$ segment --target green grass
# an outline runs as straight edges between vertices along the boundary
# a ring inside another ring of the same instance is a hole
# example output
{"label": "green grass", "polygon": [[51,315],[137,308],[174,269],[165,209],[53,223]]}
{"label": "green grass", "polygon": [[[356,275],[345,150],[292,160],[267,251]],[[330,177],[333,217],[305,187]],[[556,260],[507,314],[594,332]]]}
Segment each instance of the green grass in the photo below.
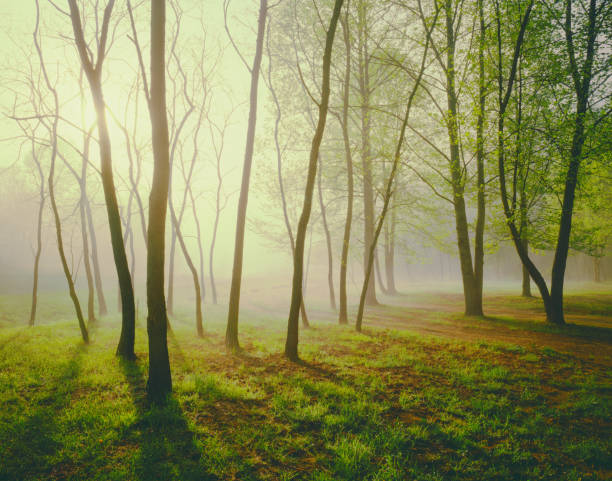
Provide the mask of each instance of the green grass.
{"label": "green grass", "polygon": [[136,349],[140,358],[134,363],[122,362],[113,355],[119,327],[117,319],[105,319],[92,331],[92,343],[86,347],[80,342],[75,321],[49,322],[35,327],[3,327],[0,334],[0,480],[303,480],[605,480],[612,476],[612,375],[608,362],[596,362],[548,347],[539,348],[497,341],[469,341],[421,335],[413,332],[368,328],[364,334],[313,319],[314,328],[300,333],[303,364],[289,364],[282,356],[284,321],[260,316],[254,321],[245,312],[240,337],[246,353],[238,357],[224,354],[222,311],[208,311],[205,339],[195,338],[193,323],[185,312],[173,321],[173,335],[169,337],[174,390],[170,403],[162,408],[148,405],[144,397],[147,373],[146,328],[139,322]]}

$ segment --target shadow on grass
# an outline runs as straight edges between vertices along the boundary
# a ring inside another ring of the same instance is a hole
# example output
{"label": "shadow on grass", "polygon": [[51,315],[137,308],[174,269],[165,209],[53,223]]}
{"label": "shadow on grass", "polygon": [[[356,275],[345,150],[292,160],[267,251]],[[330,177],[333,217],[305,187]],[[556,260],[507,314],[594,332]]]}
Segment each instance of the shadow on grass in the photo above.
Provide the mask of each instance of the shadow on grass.
{"label": "shadow on grass", "polygon": [[4,427],[0,434],[0,480],[11,480],[42,479],[43,475],[48,475],[58,468],[53,462],[53,457],[62,447],[60,439],[62,427],[58,419],[63,411],[69,406],[81,368],[81,359],[88,346],[83,344],[79,344],[71,358],[64,363],[57,366],[58,375],[54,379],[50,379],[45,382],[45,390],[41,395],[27,400],[27,404],[32,406],[20,416],[16,414],[14,418],[16,422]]}
{"label": "shadow on grass", "polygon": [[202,449],[193,432],[189,427],[188,422],[177,400],[170,396],[164,406],[157,406],[148,402],[146,396],[146,385],[144,367],[136,362],[122,361],[121,366],[130,387],[130,392],[138,412],[138,419],[130,428],[127,435],[127,442],[136,444],[139,449],[134,462],[134,472],[136,479],[144,481],[162,480],[199,481],[215,480],[218,478],[209,472],[206,465],[206,460],[202,455]]}
{"label": "shadow on grass", "polygon": [[522,320],[510,319],[500,316],[492,316],[488,315],[479,319],[484,322],[494,324],[513,329],[519,329],[538,332],[557,334],[589,340],[607,343],[612,343],[612,328],[569,323],[564,325],[555,325],[544,322],[538,322]]}

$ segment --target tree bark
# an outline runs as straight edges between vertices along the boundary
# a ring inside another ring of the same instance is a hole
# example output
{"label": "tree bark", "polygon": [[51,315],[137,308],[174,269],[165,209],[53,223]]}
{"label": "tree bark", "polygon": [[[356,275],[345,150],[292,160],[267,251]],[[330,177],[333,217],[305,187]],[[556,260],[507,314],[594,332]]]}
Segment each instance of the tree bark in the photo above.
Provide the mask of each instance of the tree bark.
{"label": "tree bark", "polygon": [[391,207],[391,217],[390,222],[385,223],[385,228],[386,230],[384,251],[385,255],[385,267],[387,291],[388,295],[397,295],[398,293],[396,288],[395,279],[395,236],[397,219],[396,218],[396,211],[393,205]]}
{"label": "tree bark", "polygon": [[554,260],[552,269],[551,290],[552,313],[556,323],[564,324],[563,301],[563,290],[565,273],[569,248],[576,185],[578,180],[578,173],[582,157],[582,151],[585,140],[585,119],[587,111],[595,48],[598,29],[596,24],[597,10],[596,0],[590,0],[588,16],[586,54],[584,64],[581,72],[579,72],[575,57],[572,26],[572,0],[566,0],[566,22],[564,27],[566,36],[566,42],[577,102],[569,166],[566,176],[560,223]]}
{"label": "tree bark", "polygon": [[33,326],[36,318],[39,274],[39,265],[42,248],[42,225],[45,201],[45,180],[41,164],[38,158],[38,155],[35,149],[35,143],[33,138],[32,141],[32,152],[33,158],[36,164],[40,179],[39,202],[39,207],[37,219],[37,240],[34,263],[31,306],[29,322],[29,326]]}
{"label": "tree bark", "polygon": [[40,13],[38,0],[36,0],[36,20],[35,29],[33,33],[33,39],[40,63],[41,70],[47,87],[53,98],[53,107],[52,122],[51,126],[46,124],[50,135],[51,152],[50,159],[50,167],[48,177],[48,182],[49,196],[54,218],[58,251],[60,258],[64,274],[67,282],[70,296],[74,306],[77,317],[79,327],[83,341],[87,344],[89,343],[89,334],[85,324],[81,307],[75,288],[71,273],[65,255],[60,217],[55,198],[54,187],[54,176],[55,166],[58,150],[57,146],[58,142],[58,136],[57,132],[59,120],[59,101],[56,88],[51,84],[47,72],[41,48],[38,40],[39,32]]}
{"label": "tree bark", "polygon": [[461,270],[465,305],[465,315],[474,316],[483,316],[482,300],[479,299],[472,259],[464,194],[464,187],[465,177],[461,164],[459,145],[458,107],[456,89],[455,52],[456,39],[455,34],[455,20],[454,11],[451,0],[446,0],[444,9],[446,22],[445,34],[446,38],[446,51],[447,55],[445,68],[448,115],[446,120],[450,149],[450,165],[451,181],[453,192],[453,201],[458,250]]}
{"label": "tree bark", "polygon": [[323,197],[321,181],[322,172],[321,158],[319,154],[319,166],[317,180],[318,196],[322,222],[325,234],[328,257],[328,280],[330,303],[331,309],[335,311],[337,309],[336,304],[333,280],[333,258],[331,238],[326,216],[326,210]]}
{"label": "tree bark", "polygon": [[151,72],[150,113],[152,128],[152,141],[154,160],[153,180],[149,200],[149,211],[147,245],[147,305],[148,309],[147,326],[149,345],[149,377],[147,383],[148,398],[156,402],[162,402],[172,390],[172,384],[167,342],[167,316],[164,292],[165,229],[168,199],[170,169],[169,164],[169,139],[166,106],[165,67],[165,0],[151,0]]}
{"label": "tree bark", "polygon": [[477,150],[476,154],[477,166],[477,216],[475,229],[474,250],[474,276],[475,292],[474,307],[477,315],[483,315],[483,287],[484,265],[484,234],[486,209],[485,186],[485,164],[484,139],[484,124],[486,116],[486,82],[484,62],[486,39],[486,26],[484,16],[483,0],[478,0],[479,22],[478,71],[478,96],[479,104],[477,116]]}
{"label": "tree bark", "polygon": [[[268,69],[267,76],[268,80],[267,84],[272,96],[276,109],[276,113],[274,131],[274,140],[277,159],[277,176],[279,187],[283,217],[288,236],[292,258],[293,258],[295,249],[295,242],[291,225],[289,218],[285,193],[282,171],[282,155],[279,138],[279,128],[282,113],[279,101],[272,80],[272,55],[270,49],[270,31],[271,20],[268,24],[268,33],[266,43],[268,58]],[[309,322],[303,298],[300,309],[303,327],[309,327]]]}
{"label": "tree bark", "polygon": [[102,316],[106,315],[108,311],[105,298],[100,269],[97,245],[97,240],[89,199],[86,199],[85,203],[89,233],[89,237],[91,241],[91,255],[96,291],[98,302],[98,315]]}
{"label": "tree bark", "polygon": [[339,306],[339,324],[348,324],[347,303],[347,271],[353,212],[354,193],[353,163],[348,128],[348,114],[350,87],[351,65],[351,48],[349,26],[349,11],[347,2],[347,7],[345,17],[341,22],[346,52],[346,60],[343,91],[343,99],[341,121],[343,140],[345,151],[345,156],[347,175],[347,206],[344,230],[340,265]]}
{"label": "tree bark", "polygon": [[377,242],[383,226],[393,192],[393,185],[400,161],[401,151],[405,137],[405,133],[413,101],[420,84],[423,74],[432,31],[435,25],[437,18],[437,13],[434,21],[430,28],[425,27],[427,32],[424,50],[419,72],[417,76],[413,87],[408,99],[397,144],[394,154],[393,161],[386,187],[383,199],[383,205],[373,237],[373,242],[369,250],[365,276],[361,292],[359,305],[356,319],[355,328],[357,332],[361,332],[364,310],[366,303],[368,284],[371,276]]}
{"label": "tree bark", "polygon": [[319,151],[325,129],[330,93],[330,75],[332,48],[337,25],[343,0],[335,0],[334,7],[326,37],[323,59],[322,74],[321,100],[318,111],[318,119],[311,147],[303,206],[297,229],[294,259],[294,270],[293,274],[291,303],[289,312],[287,336],[285,348],[285,355],[290,361],[298,361],[298,335],[299,327],[298,322],[300,306],[302,302],[303,262],[306,233],[312,206],[312,200],[319,156]]}
{"label": "tree bark", "polygon": [[101,72],[106,53],[105,49],[111,13],[114,5],[114,0],[109,0],[104,12],[101,35],[98,45],[98,58],[94,67],[88,52],[82,29],[79,10],[75,0],[69,0],[70,14],[78,52],[89,83],[96,112],[101,162],[101,175],[106,205],[114,259],[121,292],[122,312],[122,328],[116,354],[130,360],[135,358],[134,348],[135,332],[135,309],[133,289],[123,238],[121,222],[113,176],[110,136],[108,130],[105,111],[105,104],[102,89]]}
{"label": "tree bark", "polygon": [[[367,268],[369,251],[373,242],[374,224],[374,200],[372,182],[371,157],[370,134],[371,127],[370,122],[370,100],[369,69],[370,59],[367,40],[369,34],[367,26],[367,15],[365,2],[361,1],[358,6],[359,28],[358,34],[359,46],[358,52],[359,60],[359,88],[361,99],[361,133],[362,137],[361,154],[361,159],[363,174],[364,224],[364,248],[363,261],[364,275]],[[370,278],[366,295],[366,304],[374,306],[379,304],[376,295],[375,279]]]}
{"label": "tree bark", "polygon": [[251,73],[250,100],[249,117],[241,188],[238,206],[234,256],[226,334],[226,347],[228,351],[235,352],[240,350],[238,335],[238,321],[242,272],[245,228],[251,169],[253,155],[257,108],[257,96],[267,13],[267,0],[260,0],[260,4],[256,45],[256,50]]}

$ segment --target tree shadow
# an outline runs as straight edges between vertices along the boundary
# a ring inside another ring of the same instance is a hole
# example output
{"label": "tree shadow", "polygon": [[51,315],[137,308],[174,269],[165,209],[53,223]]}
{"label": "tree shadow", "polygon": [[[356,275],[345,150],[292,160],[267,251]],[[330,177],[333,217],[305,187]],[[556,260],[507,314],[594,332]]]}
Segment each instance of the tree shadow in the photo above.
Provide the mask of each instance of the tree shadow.
{"label": "tree shadow", "polygon": [[148,402],[146,395],[146,386],[144,366],[136,362],[120,360],[121,367],[129,385],[131,395],[138,412],[138,418],[130,427],[126,435],[126,442],[138,445],[138,453],[134,461],[134,469],[135,479],[146,481],[160,480],[201,481],[215,480],[219,478],[208,471],[205,458],[195,434],[190,428],[186,417],[178,401],[170,395],[165,404],[159,406]]}
{"label": "tree shadow", "polygon": [[61,426],[58,420],[62,411],[68,407],[76,387],[75,381],[80,373],[82,356],[87,349],[86,345],[81,343],[76,347],[73,356],[59,368],[59,374],[55,379],[51,379],[44,383],[46,388],[41,397],[28,399],[28,405],[33,407],[22,417],[15,416],[16,422],[0,433],[0,479],[12,480],[21,479],[39,479],[45,474],[52,472],[54,467],[52,460],[54,456],[62,447],[62,443],[59,439],[61,432]]}

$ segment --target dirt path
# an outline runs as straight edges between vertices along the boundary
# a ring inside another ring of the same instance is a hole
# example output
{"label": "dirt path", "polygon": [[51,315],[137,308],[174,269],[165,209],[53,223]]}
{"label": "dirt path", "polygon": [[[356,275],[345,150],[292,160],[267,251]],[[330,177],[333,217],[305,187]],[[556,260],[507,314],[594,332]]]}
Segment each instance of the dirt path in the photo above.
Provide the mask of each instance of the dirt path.
{"label": "dirt path", "polygon": [[[606,366],[612,367],[612,329],[603,326],[610,325],[611,320],[608,316],[588,315],[577,313],[569,313],[566,318],[568,326],[561,332],[543,330],[544,314],[535,310],[522,308],[513,310],[490,303],[484,306],[488,315],[487,319],[468,318],[458,314],[462,312],[461,298],[455,299],[456,296],[446,296],[437,303],[414,302],[404,306],[394,305],[368,309],[364,325],[411,331],[422,334],[469,341],[494,341],[520,345],[525,347],[548,348]],[[525,321],[524,328],[520,322]]]}

